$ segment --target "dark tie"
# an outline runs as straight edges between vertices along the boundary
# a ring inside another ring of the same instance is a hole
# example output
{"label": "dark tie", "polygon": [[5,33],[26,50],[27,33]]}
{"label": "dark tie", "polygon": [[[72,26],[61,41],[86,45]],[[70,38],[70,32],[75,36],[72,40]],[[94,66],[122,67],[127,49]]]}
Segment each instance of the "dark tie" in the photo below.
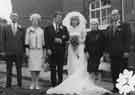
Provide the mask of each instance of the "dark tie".
{"label": "dark tie", "polygon": [[59,24],[56,24],[56,32],[59,32],[60,27]]}

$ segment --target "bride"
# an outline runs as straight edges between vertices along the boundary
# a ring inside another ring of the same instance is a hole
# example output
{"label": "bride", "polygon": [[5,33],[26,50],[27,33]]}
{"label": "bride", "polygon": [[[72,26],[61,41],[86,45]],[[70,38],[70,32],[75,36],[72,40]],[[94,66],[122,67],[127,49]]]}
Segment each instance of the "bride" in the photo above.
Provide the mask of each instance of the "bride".
{"label": "bride", "polygon": [[85,29],[86,21],[84,17],[81,13],[77,12],[71,12],[67,14],[63,21],[63,26],[64,24],[67,28],[69,32],[70,36],[70,43],[68,49],[68,76],[62,83],[57,86],[53,88],[51,88],[47,90],[47,94],[70,94],[87,95],[101,95],[105,93],[109,93],[111,92],[103,88],[96,85],[87,71],[87,57],[84,51],[85,46],[83,42],[85,41],[85,37],[86,33]]}

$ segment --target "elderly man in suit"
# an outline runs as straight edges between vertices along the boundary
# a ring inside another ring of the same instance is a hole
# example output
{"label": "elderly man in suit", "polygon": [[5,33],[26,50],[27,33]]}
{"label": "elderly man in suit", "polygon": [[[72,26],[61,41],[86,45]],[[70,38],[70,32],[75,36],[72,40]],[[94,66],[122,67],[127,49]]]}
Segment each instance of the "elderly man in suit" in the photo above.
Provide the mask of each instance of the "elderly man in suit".
{"label": "elderly man in suit", "polygon": [[10,17],[11,21],[11,24],[6,25],[4,28],[3,39],[4,37],[4,47],[5,51],[4,49],[7,59],[7,80],[6,87],[9,88],[11,87],[12,77],[11,79],[12,75],[12,72],[13,62],[15,62],[17,73],[17,77],[18,87],[21,87],[22,85],[22,69],[21,71],[23,59],[24,49],[24,42],[25,32],[24,32],[22,27],[19,25],[17,21],[18,21],[18,14],[16,13],[11,13]]}
{"label": "elderly man in suit", "polygon": [[120,72],[122,72],[125,68],[127,64],[126,64],[125,60],[128,55],[129,47],[130,31],[130,30],[129,24],[126,23],[122,23],[120,18],[120,14],[118,10],[116,9],[114,10],[112,10],[112,21],[110,26],[108,27],[107,32],[107,38],[106,40],[107,44],[106,48],[106,52],[108,52],[109,56],[110,56],[112,65],[111,66],[112,73],[113,85],[114,85],[113,92],[118,92],[118,90],[115,85],[116,85],[116,81],[119,76]]}
{"label": "elderly man in suit", "polygon": [[[58,84],[62,82],[63,78],[63,68],[65,57],[64,59],[65,55],[66,47],[66,43],[69,39],[69,35],[66,27],[62,25],[62,13],[60,12],[56,12],[53,18],[53,22],[50,26],[46,27],[45,32],[45,36],[46,44],[47,52],[50,57],[50,61],[49,64],[50,62],[51,76],[51,80],[52,86],[56,86]],[[58,72],[58,81],[56,77],[57,76],[56,73]]]}

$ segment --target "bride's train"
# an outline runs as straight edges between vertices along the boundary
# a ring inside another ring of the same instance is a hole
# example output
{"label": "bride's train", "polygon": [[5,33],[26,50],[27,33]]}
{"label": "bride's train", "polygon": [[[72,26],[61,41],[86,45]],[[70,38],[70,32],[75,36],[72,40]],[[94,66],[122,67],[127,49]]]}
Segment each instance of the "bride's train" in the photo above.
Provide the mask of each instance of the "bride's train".
{"label": "bride's train", "polygon": [[77,73],[70,76],[65,80],[61,84],[54,88],[50,88],[47,92],[47,94],[59,94],[57,95],[62,94],[69,94],[74,95],[72,94],[83,95],[103,95],[105,93],[109,93],[111,92],[99,86],[95,85],[93,81],[91,79],[89,75],[89,77],[87,76],[86,78],[86,75],[80,75],[80,72]]}
{"label": "bride's train", "polygon": [[[101,87],[96,85],[92,79],[91,75],[87,72],[87,62],[85,54],[83,51],[84,49],[84,45],[82,44],[83,45],[79,45],[78,49],[79,59],[76,55],[76,54],[71,47],[70,45],[69,48],[69,52],[70,50],[69,57],[70,58],[71,56],[72,60],[68,59],[70,63],[71,62],[72,63],[71,66],[69,66],[68,72],[70,73],[68,77],[59,85],[53,88],[51,88],[47,90],[47,94],[69,94],[73,95],[71,94],[86,95],[101,95],[105,93],[110,93],[110,91],[105,89]],[[67,64],[70,65],[69,63]],[[75,70],[72,70],[73,69]]]}

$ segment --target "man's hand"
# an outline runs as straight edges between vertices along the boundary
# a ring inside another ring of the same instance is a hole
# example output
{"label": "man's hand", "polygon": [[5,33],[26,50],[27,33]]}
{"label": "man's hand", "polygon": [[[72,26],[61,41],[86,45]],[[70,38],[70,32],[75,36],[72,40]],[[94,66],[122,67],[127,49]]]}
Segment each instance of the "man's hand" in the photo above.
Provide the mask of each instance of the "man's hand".
{"label": "man's hand", "polygon": [[106,60],[106,61],[110,62],[111,61],[109,53],[105,53],[107,52],[103,53],[103,55]]}
{"label": "man's hand", "polygon": [[5,52],[1,52],[0,55],[5,56],[6,56],[6,53]]}
{"label": "man's hand", "polygon": [[62,43],[62,39],[58,38],[55,38],[55,42],[58,43],[62,44],[60,43]]}
{"label": "man's hand", "polygon": [[130,55],[128,54],[130,53],[126,52],[122,55],[126,58]]}
{"label": "man's hand", "polygon": [[48,48],[47,53],[48,55],[52,55],[52,51],[49,49]]}
{"label": "man's hand", "polygon": [[86,53],[86,57],[89,58],[90,57],[87,51]]}

